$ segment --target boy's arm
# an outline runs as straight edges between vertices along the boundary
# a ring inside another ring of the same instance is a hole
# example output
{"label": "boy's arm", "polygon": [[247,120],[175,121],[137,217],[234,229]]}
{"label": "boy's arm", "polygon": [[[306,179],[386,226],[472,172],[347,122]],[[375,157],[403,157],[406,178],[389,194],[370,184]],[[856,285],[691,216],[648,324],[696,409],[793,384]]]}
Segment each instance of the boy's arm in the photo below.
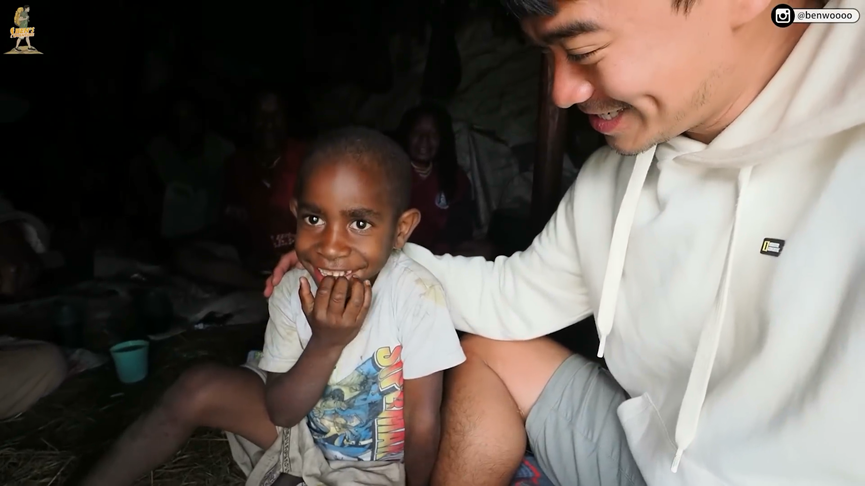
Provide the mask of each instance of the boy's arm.
{"label": "boy's arm", "polygon": [[[464,362],[465,357],[447,307],[441,286],[428,272],[413,262],[394,285],[400,305],[396,312],[403,365],[403,416],[405,429],[404,450],[404,461],[408,486],[428,485],[438,453],[441,428],[440,418],[443,372]],[[403,263],[411,261],[407,258]]]}
{"label": "boy's arm", "polygon": [[342,349],[322,345],[313,336],[310,340],[294,366],[285,373],[270,373],[266,388],[266,407],[272,421],[277,426],[289,428],[299,423],[304,416],[309,413],[321,397],[333,370],[340,356]]}
{"label": "boy's arm", "polygon": [[269,373],[265,391],[265,403],[272,422],[281,427],[291,427],[298,423],[314,406],[319,399],[342,350],[329,346],[321,346],[321,340],[312,336],[304,346],[298,331],[298,323],[306,323],[301,307],[299,293],[301,276],[307,274],[303,271],[295,270],[286,275],[286,279],[275,290],[268,303],[270,317],[265,334],[263,353],[257,367]]}
{"label": "boy's arm", "polygon": [[423,486],[428,485],[437,456],[440,438],[440,410],[442,398],[442,390],[443,372],[437,372],[425,377],[404,381],[404,400],[405,440],[404,457],[407,486]]}
{"label": "boy's arm", "polygon": [[[269,416],[274,424],[286,428],[296,425],[315,405],[320,398],[345,346],[353,340],[364,320],[371,300],[371,284],[356,280],[350,283],[344,278],[325,277],[314,296],[306,275],[297,279],[298,273],[289,274],[287,281],[275,290],[269,302],[270,320],[265,335],[264,353],[258,367],[271,374],[266,387],[265,401]],[[312,335],[301,351],[294,343],[299,343],[296,322],[301,316],[309,322]],[[351,296],[346,298],[350,286]]]}

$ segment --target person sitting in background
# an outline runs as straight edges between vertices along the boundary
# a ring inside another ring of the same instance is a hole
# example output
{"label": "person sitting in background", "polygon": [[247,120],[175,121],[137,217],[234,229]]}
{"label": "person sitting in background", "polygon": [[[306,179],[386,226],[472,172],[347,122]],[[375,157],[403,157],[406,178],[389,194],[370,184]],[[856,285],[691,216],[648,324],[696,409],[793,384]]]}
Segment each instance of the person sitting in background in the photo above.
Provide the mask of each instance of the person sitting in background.
{"label": "person sitting in background", "polygon": [[[150,224],[161,241],[158,245],[177,270],[185,275],[211,283],[240,288],[259,288],[260,284],[254,271],[248,269],[242,257],[249,248],[246,228],[232,225],[235,221],[226,217],[226,201],[237,194],[235,187],[249,178],[238,178],[237,172],[230,169],[229,159],[235,152],[233,145],[206,127],[203,106],[198,97],[190,90],[179,88],[169,92],[170,122],[166,133],[157,137],[149,144],[145,154],[134,163],[132,176],[137,192],[138,213],[147,218],[148,214],[161,214],[158,224],[151,220]],[[149,225],[144,221],[138,221],[138,225]]]}
{"label": "person sitting in background", "polygon": [[290,208],[290,202],[293,195],[297,170],[307,149],[307,143],[293,124],[294,114],[289,117],[281,96],[274,91],[266,90],[257,94],[253,100],[250,119],[251,143],[246,147],[239,149],[227,162],[226,204],[225,219],[232,233],[242,235],[242,241],[236,241],[242,251],[253,252],[268,260],[263,268],[267,269],[277,257],[294,246],[296,222]]}
{"label": "person sitting in background", "polygon": [[150,221],[148,225],[163,239],[176,240],[197,235],[218,222],[223,208],[224,167],[226,160],[234,151],[234,145],[208,129],[204,116],[204,106],[193,91],[183,88],[176,88],[166,92],[167,114],[167,125],[163,133],[153,138],[143,153],[133,161],[130,174],[135,194],[133,212],[145,217],[158,215],[158,221]]}
{"label": "person sitting in background", "polygon": [[[40,399],[55,390],[67,377],[67,363],[61,350],[56,346],[45,342],[25,340],[0,335],[0,420],[14,416],[27,410]],[[29,214],[14,210],[11,204],[0,196],[0,296],[7,298],[17,298],[34,285],[40,276],[42,267],[39,255],[46,252],[48,244],[48,231],[44,224],[37,218]]]}
{"label": "person sitting in background", "polygon": [[412,206],[420,210],[422,218],[410,241],[425,247],[437,254],[458,253],[458,248],[472,239],[474,206],[469,179],[457,163],[455,139],[450,115],[445,109],[433,103],[426,102],[404,113],[397,132],[398,140],[409,155],[413,169]]}
{"label": "person sitting in background", "polygon": [[252,100],[248,126],[251,135],[249,145],[236,151],[226,162],[223,212],[218,224],[195,240],[176,249],[174,255],[175,265],[183,273],[209,282],[242,288],[260,288],[260,278],[256,272],[267,270],[284,252],[293,248],[296,224],[290,208],[297,170],[306,150],[306,142],[295,135],[298,131],[289,121],[282,98],[274,92],[265,90],[257,94]]}

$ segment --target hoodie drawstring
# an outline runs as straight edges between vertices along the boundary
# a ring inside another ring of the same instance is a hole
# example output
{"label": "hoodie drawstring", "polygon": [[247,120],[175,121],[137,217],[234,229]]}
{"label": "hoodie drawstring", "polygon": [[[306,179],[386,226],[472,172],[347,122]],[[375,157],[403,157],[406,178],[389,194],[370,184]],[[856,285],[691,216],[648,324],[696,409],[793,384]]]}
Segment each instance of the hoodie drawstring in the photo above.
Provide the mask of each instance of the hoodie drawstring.
{"label": "hoodie drawstring", "polygon": [[671,467],[672,472],[676,473],[683,454],[695,437],[700,415],[704,402],[721,338],[721,333],[726,319],[731,282],[731,275],[734,264],[735,249],[739,232],[739,222],[743,209],[742,200],[751,177],[752,167],[747,167],[740,171],[738,179],[738,191],[733,223],[718,299],[711,319],[702,331],[688,383],[681,406],[676,426],[675,441],[678,448]]}
{"label": "hoodie drawstring", "polygon": [[600,302],[596,322],[600,343],[597,356],[601,359],[604,355],[606,339],[612,329],[618,294],[620,287],[627,247],[640,195],[655,154],[655,146],[650,150],[639,154],[636,158],[635,165],[618,212],[614,226],[607,265],[603,282]]}
{"label": "hoodie drawstring", "polygon": [[[693,443],[720,341],[721,334],[727,313],[733,264],[742,208],[742,200],[751,176],[752,168],[747,166],[739,172],[737,197],[733,223],[722,278],[714,311],[708,323],[703,327],[688,383],[682,402],[676,426],[675,440],[677,448],[671,467],[673,473],[677,473],[684,451]],[[615,222],[597,316],[597,326],[600,343],[597,356],[603,358],[607,336],[612,332],[618,294],[620,288],[628,242],[641,192],[655,154],[655,148],[638,155]]]}

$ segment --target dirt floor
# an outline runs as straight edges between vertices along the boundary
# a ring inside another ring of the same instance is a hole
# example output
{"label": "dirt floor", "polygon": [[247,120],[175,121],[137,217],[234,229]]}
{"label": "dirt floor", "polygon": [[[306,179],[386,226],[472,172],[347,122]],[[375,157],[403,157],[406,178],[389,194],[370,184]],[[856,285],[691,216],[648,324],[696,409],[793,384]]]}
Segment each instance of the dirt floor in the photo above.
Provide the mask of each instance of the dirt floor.
{"label": "dirt floor", "polygon": [[[187,332],[163,341],[151,343],[150,374],[144,382],[126,386],[118,382],[111,363],[68,379],[56,392],[42,400],[31,410],[16,419],[0,423],[0,485],[17,486],[42,485],[72,485],[80,475],[137,415],[151,406],[165,388],[177,378],[182,371],[199,360],[210,360],[230,365],[241,365],[250,349],[261,349],[264,329],[262,325],[234,326]],[[137,481],[137,485],[179,486],[244,485],[244,476],[234,464],[224,435],[219,431],[201,429],[170,462]]]}

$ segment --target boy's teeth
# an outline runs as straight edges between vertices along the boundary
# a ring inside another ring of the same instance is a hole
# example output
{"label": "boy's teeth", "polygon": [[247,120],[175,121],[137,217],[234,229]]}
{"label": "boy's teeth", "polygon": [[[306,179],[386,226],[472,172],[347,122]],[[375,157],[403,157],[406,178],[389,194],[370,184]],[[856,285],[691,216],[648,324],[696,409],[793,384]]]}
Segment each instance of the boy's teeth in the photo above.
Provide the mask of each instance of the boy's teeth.
{"label": "boy's teeth", "polygon": [[341,277],[346,277],[350,276],[352,272],[350,271],[331,271],[323,269],[319,269],[320,273],[324,276]]}
{"label": "boy's teeth", "polygon": [[611,112],[604,113],[597,115],[601,118],[605,120],[610,120],[616,117],[621,111],[621,110],[622,109]]}

